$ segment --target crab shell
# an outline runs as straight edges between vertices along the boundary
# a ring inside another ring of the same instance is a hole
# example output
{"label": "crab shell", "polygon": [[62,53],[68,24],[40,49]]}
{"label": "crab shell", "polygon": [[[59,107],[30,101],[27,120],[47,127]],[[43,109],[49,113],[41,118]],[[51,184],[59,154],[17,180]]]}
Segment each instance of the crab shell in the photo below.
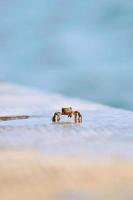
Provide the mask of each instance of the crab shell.
{"label": "crab shell", "polygon": [[69,115],[73,113],[73,111],[71,107],[67,108],[62,108],[62,114],[65,115]]}

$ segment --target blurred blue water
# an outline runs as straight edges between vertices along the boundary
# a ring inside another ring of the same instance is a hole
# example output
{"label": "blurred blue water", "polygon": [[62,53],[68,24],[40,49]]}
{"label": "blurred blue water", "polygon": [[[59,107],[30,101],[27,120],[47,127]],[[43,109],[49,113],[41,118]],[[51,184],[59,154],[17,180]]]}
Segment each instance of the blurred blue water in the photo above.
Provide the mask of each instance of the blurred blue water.
{"label": "blurred blue water", "polygon": [[63,93],[67,95],[80,97],[104,103],[115,106],[129,109],[133,109],[133,94],[132,90],[133,84],[133,1],[129,0],[97,0],[93,1],[87,0],[26,0],[21,1],[13,0],[0,0],[0,79],[6,80],[38,87],[44,89]]}

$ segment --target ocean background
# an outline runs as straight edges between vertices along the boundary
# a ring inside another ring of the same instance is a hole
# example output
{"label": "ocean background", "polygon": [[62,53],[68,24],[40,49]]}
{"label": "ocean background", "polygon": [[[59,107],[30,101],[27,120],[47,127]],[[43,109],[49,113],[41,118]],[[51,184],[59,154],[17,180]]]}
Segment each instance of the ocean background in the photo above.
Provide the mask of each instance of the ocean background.
{"label": "ocean background", "polygon": [[76,97],[106,104],[117,107],[133,110],[133,0],[97,0],[93,1],[87,0],[27,0],[20,1],[16,0],[0,0],[0,80],[31,86],[47,91],[61,93],[71,97]]}

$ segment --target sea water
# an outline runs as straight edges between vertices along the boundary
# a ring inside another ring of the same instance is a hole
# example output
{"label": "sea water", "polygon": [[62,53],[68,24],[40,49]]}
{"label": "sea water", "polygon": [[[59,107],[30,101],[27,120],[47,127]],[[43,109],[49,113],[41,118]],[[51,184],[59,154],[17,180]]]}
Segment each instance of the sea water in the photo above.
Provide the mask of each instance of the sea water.
{"label": "sea water", "polygon": [[129,0],[97,0],[93,1],[87,0],[37,0],[27,0],[19,1],[15,0],[7,1],[0,1],[0,79],[26,85],[33,86],[46,90],[61,93],[70,96],[77,97],[133,110],[133,23],[133,1]]}

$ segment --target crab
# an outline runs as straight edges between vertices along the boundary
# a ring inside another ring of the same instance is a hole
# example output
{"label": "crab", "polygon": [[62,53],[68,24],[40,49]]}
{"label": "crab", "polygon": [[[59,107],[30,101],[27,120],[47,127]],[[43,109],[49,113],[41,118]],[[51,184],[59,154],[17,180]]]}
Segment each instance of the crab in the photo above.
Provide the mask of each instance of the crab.
{"label": "crab", "polygon": [[62,115],[66,115],[71,118],[73,115],[74,117],[75,124],[76,123],[82,123],[82,116],[80,112],[79,111],[75,111],[71,108],[73,107],[70,107],[66,108],[62,108],[61,112],[55,112],[52,119],[53,120],[51,121],[56,123],[60,121],[61,114]]}

